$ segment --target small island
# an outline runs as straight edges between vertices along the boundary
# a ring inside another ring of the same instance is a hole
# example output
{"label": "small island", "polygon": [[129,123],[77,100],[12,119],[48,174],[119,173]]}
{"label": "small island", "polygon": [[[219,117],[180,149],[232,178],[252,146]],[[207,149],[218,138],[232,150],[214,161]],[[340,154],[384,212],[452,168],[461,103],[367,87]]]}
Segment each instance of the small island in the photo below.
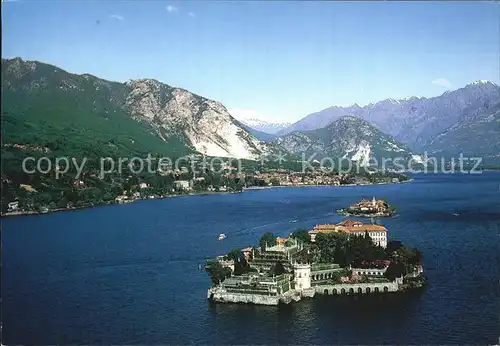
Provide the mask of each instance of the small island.
{"label": "small island", "polygon": [[263,234],[258,245],[240,249],[233,249],[227,254],[206,261],[205,269],[211,278],[212,287],[208,289],[207,298],[213,302],[228,303],[246,303],[268,305],[276,305],[313,297],[318,294],[334,295],[380,294],[405,291],[409,289],[423,287],[426,282],[420,261],[422,255],[418,249],[408,247],[396,240],[387,241],[387,229],[382,225],[367,223],[351,220],[345,220],[337,224],[316,225],[312,230],[298,230],[285,238],[278,237],[268,232]]}
{"label": "small island", "polygon": [[347,216],[372,217],[389,217],[395,215],[396,209],[390,206],[386,201],[382,200],[376,200],[374,196],[371,201],[363,199],[360,202],[352,204],[349,207],[337,210],[340,215]]}

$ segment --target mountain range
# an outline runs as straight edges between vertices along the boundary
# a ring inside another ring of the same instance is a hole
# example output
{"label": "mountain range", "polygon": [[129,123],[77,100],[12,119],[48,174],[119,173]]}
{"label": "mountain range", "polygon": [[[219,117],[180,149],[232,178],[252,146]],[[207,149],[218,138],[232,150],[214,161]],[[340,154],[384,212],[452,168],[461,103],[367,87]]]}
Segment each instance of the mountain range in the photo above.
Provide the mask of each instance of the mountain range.
{"label": "mountain range", "polygon": [[[412,150],[420,152],[428,150],[437,153],[446,151],[438,147],[441,142],[435,139],[447,132],[448,141],[455,142],[459,140],[453,138],[453,128],[457,126],[465,126],[469,122],[481,121],[494,114],[500,101],[500,87],[492,82],[481,80],[467,85],[457,90],[446,92],[439,96],[430,98],[420,97],[411,97],[399,100],[388,99],[362,107],[356,104],[348,107],[342,107],[334,106],[311,114],[277,133],[281,136],[296,131],[305,131],[323,128],[334,121],[344,116],[354,116],[369,122],[382,131],[393,136],[397,140],[409,146]],[[457,150],[450,150],[448,154],[456,154],[458,150],[466,149],[474,152],[481,151],[476,147],[477,141],[473,138],[462,137],[460,138],[461,145],[454,143],[453,147]],[[499,142],[500,138],[498,133],[494,133],[493,141]]]}
{"label": "mountain range", "polygon": [[500,102],[491,106],[478,108],[475,112],[470,113],[468,117],[458,122],[432,139],[426,146],[426,150],[430,153],[436,156],[449,157],[455,157],[461,153],[466,157],[481,157],[484,164],[497,164],[500,160]]}
{"label": "mountain range", "polygon": [[294,154],[302,153],[345,158],[364,163],[372,158],[400,156],[409,158],[424,152],[450,157],[461,153],[486,157],[494,161],[499,160],[500,132],[498,119],[500,108],[500,89],[496,84],[485,81],[474,82],[460,89],[431,98],[412,97],[401,100],[389,99],[365,106],[333,107],[309,115],[294,124],[274,124],[258,120],[236,120],[221,103],[163,83],[153,79],[139,79],[121,83],[104,80],[88,74],[77,75],[48,64],[17,59],[2,59],[2,134],[4,145],[25,144],[43,147],[55,153],[59,152],[98,157],[151,154],[174,156],[197,153],[213,156],[239,158],[255,160],[282,150]]}

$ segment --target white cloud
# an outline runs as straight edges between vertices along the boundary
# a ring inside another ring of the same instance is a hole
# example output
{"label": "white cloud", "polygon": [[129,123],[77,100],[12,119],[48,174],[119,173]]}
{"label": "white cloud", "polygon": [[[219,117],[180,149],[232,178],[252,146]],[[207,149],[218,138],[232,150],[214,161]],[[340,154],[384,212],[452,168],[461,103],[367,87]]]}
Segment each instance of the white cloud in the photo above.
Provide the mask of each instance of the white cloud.
{"label": "white cloud", "polygon": [[453,86],[451,82],[450,83],[447,79],[441,78],[439,78],[434,80],[433,79],[432,84],[433,84],[446,88],[452,88]]}
{"label": "white cloud", "polygon": [[109,17],[116,20],[123,21],[124,21],[125,18],[123,16],[115,14],[111,15]]}
{"label": "white cloud", "polygon": [[190,12],[187,14],[191,17],[195,17],[195,13],[191,12]]}
{"label": "white cloud", "polygon": [[178,10],[178,8],[174,6],[170,5],[169,4],[166,8],[166,10],[170,13],[177,12]]}

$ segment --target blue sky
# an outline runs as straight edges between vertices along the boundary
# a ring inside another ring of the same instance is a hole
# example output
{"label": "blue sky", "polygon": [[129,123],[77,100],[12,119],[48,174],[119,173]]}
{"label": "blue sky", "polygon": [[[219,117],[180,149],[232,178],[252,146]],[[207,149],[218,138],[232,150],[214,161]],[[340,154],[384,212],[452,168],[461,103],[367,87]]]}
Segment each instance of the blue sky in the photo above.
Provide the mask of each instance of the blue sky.
{"label": "blue sky", "polygon": [[53,64],[74,73],[90,73],[106,79],[121,81],[137,78],[153,78],[222,102],[238,116],[256,116],[266,120],[295,121],[309,113],[334,105],[365,104],[387,98],[401,98],[409,96],[433,96],[482,78],[500,84],[500,4],[493,2],[373,2],[276,2],[253,1],[248,2],[74,1],[9,1],[2,4],[3,33],[2,56],[8,58],[19,56],[27,60],[37,60]]}

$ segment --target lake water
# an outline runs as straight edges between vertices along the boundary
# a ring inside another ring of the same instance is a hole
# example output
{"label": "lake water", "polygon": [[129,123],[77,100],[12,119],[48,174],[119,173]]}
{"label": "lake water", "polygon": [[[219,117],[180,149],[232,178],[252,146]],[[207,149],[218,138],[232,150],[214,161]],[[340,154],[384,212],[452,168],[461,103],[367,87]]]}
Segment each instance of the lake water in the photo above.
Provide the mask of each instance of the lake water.
{"label": "lake water", "polygon": [[[35,216],[2,219],[2,256],[3,344],[10,344],[265,344],[491,344],[499,341],[499,290],[500,172],[486,172],[480,175],[417,175],[412,183],[385,186],[282,188],[246,192],[242,194],[182,197]],[[206,258],[225,253],[234,247],[244,247],[256,243],[263,232],[270,231],[283,236],[298,228],[310,228],[317,223],[336,222],[343,220],[334,211],[357,200],[373,196],[386,199],[400,210],[397,216],[383,221],[389,231],[389,238],[402,240],[405,244],[418,247],[424,253],[423,266],[430,283],[423,291],[404,294],[353,298],[325,296],[277,307],[213,304],[206,300],[206,291],[210,284],[208,275],[198,267]],[[228,236],[224,241],[217,241],[217,235],[223,232]]]}

